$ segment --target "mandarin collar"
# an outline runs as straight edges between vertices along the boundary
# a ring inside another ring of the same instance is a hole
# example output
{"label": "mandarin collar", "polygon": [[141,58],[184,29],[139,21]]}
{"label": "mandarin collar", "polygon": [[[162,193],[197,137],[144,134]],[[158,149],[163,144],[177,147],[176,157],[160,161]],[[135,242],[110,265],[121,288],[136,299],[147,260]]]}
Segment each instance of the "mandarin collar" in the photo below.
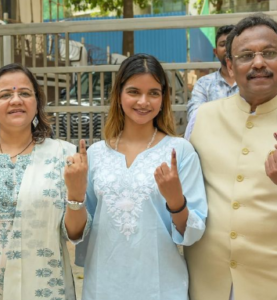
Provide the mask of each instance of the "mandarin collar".
{"label": "mandarin collar", "polygon": [[[277,94],[275,97],[268,101],[262,104],[257,106],[255,113],[255,115],[265,114],[277,109]],[[239,95],[236,98],[236,102],[239,109],[249,114],[250,114],[251,108],[249,103],[243,98]]]}

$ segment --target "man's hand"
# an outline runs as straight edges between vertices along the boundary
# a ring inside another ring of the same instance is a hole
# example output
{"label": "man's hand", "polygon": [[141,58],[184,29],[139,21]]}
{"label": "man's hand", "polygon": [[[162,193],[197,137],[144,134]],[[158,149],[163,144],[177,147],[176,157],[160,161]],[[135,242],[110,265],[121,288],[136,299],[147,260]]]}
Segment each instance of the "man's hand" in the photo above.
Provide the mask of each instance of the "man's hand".
{"label": "man's hand", "polygon": [[65,183],[67,187],[68,191],[68,199],[72,201],[77,201],[81,202],[84,200],[87,186],[87,175],[88,167],[86,147],[84,140],[80,140],[79,145],[79,153],[74,154],[74,156],[69,156],[67,159],[64,174]]}
{"label": "man's hand", "polygon": [[[277,145],[275,145],[275,150],[270,152],[265,163],[265,167],[266,175],[271,179],[273,183],[277,185],[277,150]],[[276,140],[277,138],[277,133],[274,133],[274,136]]]}

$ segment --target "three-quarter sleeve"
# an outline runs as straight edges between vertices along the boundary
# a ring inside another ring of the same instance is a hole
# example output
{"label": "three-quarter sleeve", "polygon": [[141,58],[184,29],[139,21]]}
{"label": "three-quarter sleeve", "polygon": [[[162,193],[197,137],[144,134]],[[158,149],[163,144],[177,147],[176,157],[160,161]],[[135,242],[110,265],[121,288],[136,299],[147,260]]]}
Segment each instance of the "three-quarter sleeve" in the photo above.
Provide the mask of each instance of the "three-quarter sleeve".
{"label": "three-quarter sleeve", "polygon": [[177,163],[181,158],[181,162],[178,163],[179,167],[178,170],[181,183],[182,184],[183,194],[186,198],[189,212],[186,229],[183,236],[178,232],[174,224],[172,222],[172,238],[175,243],[188,246],[193,244],[201,238],[205,230],[205,223],[207,215],[207,203],[205,190],[202,172],[199,159],[197,154],[191,145],[189,145],[189,151],[186,151],[186,156],[185,154],[183,160],[181,155],[177,156]]}

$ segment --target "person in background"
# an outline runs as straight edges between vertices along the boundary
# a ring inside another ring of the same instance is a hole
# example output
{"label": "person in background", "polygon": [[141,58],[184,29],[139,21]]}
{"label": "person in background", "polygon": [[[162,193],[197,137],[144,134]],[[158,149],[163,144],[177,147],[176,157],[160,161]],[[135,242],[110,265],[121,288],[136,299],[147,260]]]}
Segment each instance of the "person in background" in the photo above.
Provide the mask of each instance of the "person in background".
{"label": "person in background", "polygon": [[[65,177],[68,187],[76,193],[70,197],[82,206],[85,198],[84,188],[86,184],[85,180],[79,180],[88,158],[88,184],[86,196],[88,209],[93,219],[89,240],[77,246],[77,263],[85,265],[83,292],[82,296],[84,300],[143,300],[147,299],[158,300],[188,300],[188,276],[186,263],[180,255],[176,245],[191,245],[200,239],[205,229],[205,221],[207,214],[205,191],[198,157],[192,146],[184,139],[176,136],[166,75],[160,63],[152,56],[144,54],[136,54],[124,60],[117,74],[111,97],[111,104],[105,128],[105,140],[95,143],[89,148],[87,156],[83,147],[81,159],[68,158],[72,163]],[[75,211],[69,207],[66,212],[65,223],[69,237],[75,240],[82,236],[87,217],[84,206]]]}
{"label": "person in background", "polygon": [[189,122],[201,104],[218,99],[228,97],[238,92],[238,87],[233,77],[230,76],[227,69],[226,60],[226,46],[225,48],[226,40],[228,35],[234,27],[234,25],[225,25],[227,26],[220,27],[217,32],[215,41],[216,45],[214,52],[215,56],[217,57],[221,64],[221,66],[219,70],[213,73],[204,76],[199,79],[194,86],[191,98],[188,103],[187,118]]}
{"label": "person in background", "polygon": [[[259,14],[242,19],[229,34],[226,42],[228,70],[238,84],[239,94],[205,104],[199,108],[191,136],[190,141],[199,155],[204,176],[210,215],[207,220],[207,228],[203,237],[198,243],[184,249],[190,275],[190,300],[197,300],[256,300],[277,298],[277,239],[276,230],[277,226],[276,177],[274,169],[276,173],[276,153],[268,155],[271,151],[275,142],[273,133],[277,130],[277,23],[265,15]],[[266,160],[267,175],[265,171]]]}
{"label": "person in background", "polygon": [[0,300],[30,300],[44,298],[51,299],[76,300],[71,269],[66,244],[66,238],[62,233],[62,221],[64,214],[66,189],[63,176],[66,156],[75,154],[75,146],[66,142],[50,139],[51,127],[44,110],[46,103],[45,97],[35,78],[28,69],[18,64],[10,64],[0,68]]}

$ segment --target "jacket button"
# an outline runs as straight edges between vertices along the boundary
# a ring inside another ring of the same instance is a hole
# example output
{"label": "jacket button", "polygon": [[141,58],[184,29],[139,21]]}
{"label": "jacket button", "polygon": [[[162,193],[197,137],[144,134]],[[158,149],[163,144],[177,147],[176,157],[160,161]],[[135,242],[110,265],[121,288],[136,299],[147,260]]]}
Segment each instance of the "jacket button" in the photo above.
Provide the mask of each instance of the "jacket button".
{"label": "jacket button", "polygon": [[237,237],[237,233],[234,231],[233,230],[230,234],[230,236],[232,239],[236,239]]}
{"label": "jacket button", "polygon": [[250,152],[249,151],[247,148],[243,148],[242,150],[242,154],[245,155],[246,155]]}
{"label": "jacket button", "polygon": [[237,262],[233,260],[230,262],[230,267],[232,268],[236,268],[237,266]]}
{"label": "jacket button", "polygon": [[246,124],[246,127],[249,129],[253,128],[254,124],[250,121],[249,120]]}
{"label": "jacket button", "polygon": [[234,210],[235,209],[238,209],[240,207],[240,203],[238,202],[233,202],[232,206]]}
{"label": "jacket button", "polygon": [[244,176],[240,175],[238,175],[236,179],[238,182],[242,182],[244,180]]}

